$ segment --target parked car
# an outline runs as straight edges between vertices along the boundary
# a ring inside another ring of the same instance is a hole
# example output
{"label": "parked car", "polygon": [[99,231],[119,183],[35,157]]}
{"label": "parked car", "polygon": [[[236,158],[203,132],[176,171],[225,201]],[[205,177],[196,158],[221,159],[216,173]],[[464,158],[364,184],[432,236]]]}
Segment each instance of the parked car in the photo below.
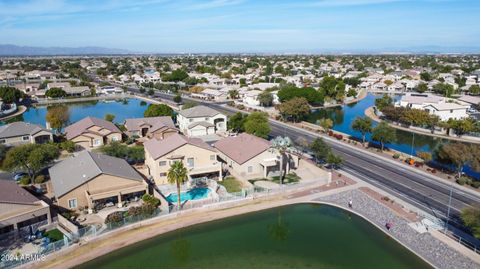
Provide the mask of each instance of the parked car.
{"label": "parked car", "polygon": [[28,174],[24,172],[15,172],[13,176],[13,179],[16,181],[18,181],[25,176],[28,176]]}

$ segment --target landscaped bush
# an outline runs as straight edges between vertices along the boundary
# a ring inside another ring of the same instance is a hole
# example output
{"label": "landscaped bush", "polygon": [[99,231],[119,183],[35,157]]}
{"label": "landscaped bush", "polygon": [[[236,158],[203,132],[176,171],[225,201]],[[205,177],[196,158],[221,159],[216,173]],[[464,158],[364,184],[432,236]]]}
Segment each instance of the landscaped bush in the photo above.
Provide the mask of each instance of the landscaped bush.
{"label": "landscaped bush", "polygon": [[480,188],[480,181],[476,180],[472,180],[470,184],[472,187],[476,188]]}
{"label": "landscaped bush", "polygon": [[437,172],[434,168],[433,170],[432,168],[431,173],[435,174]]}
{"label": "landscaped bush", "polygon": [[331,131],[328,131],[328,136],[333,136],[334,135],[333,131],[329,130]]}
{"label": "landscaped bush", "polygon": [[130,216],[150,216],[154,214],[156,207],[155,207],[151,204],[143,204],[143,205],[135,207],[131,207],[127,212],[127,215]]}
{"label": "landscaped bush", "polygon": [[28,176],[24,176],[19,180],[19,184],[22,185],[26,185],[30,184],[30,177]]}
{"label": "landscaped bush", "polygon": [[395,153],[392,157],[395,159],[399,159],[400,158],[400,154],[399,153]]}
{"label": "landscaped bush", "polygon": [[64,150],[70,153],[74,152],[76,148],[76,144],[72,141],[68,140],[67,141],[61,142],[59,145],[60,149],[63,150]]}
{"label": "landscaped bush", "polygon": [[160,200],[158,198],[154,197],[153,196],[148,194],[144,194],[142,197],[143,202],[147,204],[149,204],[155,207],[158,207],[160,204]]}
{"label": "landscaped bush", "polygon": [[45,176],[43,175],[37,175],[34,180],[34,181],[36,184],[40,184],[44,182],[45,180]]}
{"label": "landscaped bush", "polygon": [[115,212],[114,212],[108,215],[105,220],[105,224],[113,223],[117,223],[123,221],[124,215],[123,217],[123,212],[117,212],[119,211]]}
{"label": "landscaped bush", "polygon": [[456,182],[460,185],[465,185],[467,182],[467,178],[463,177],[461,177],[457,179]]}
{"label": "landscaped bush", "polygon": [[69,220],[76,219],[74,218],[78,217],[78,213],[77,213],[73,211],[65,211],[61,213],[62,216]]}

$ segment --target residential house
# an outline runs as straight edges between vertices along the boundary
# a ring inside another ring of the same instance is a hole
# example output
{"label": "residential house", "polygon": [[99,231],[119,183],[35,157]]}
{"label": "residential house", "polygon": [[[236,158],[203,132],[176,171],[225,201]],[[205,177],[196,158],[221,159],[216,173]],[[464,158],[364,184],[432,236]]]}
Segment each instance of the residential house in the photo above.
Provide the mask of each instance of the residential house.
{"label": "residential house", "polygon": [[45,129],[39,125],[23,122],[15,122],[1,126],[0,127],[0,144],[8,145],[9,146],[22,144],[33,143],[41,144],[53,141],[53,136],[51,131]]}
{"label": "residential house", "polygon": [[242,101],[245,104],[251,106],[260,106],[260,102],[258,98],[258,97],[262,92],[263,91],[255,90],[251,90],[244,94]]}
{"label": "residential house", "polygon": [[91,95],[91,91],[89,87],[87,86],[81,86],[75,87],[71,86],[69,82],[56,82],[52,83],[48,83],[47,86],[47,90],[54,88],[58,88],[62,89],[66,92],[67,96],[87,96]]}
{"label": "residential house", "polygon": [[100,88],[99,89],[97,93],[97,94],[110,95],[115,94],[119,94],[123,93],[123,90],[115,86],[105,86]]}
{"label": "residential house", "polygon": [[49,186],[53,192],[58,206],[71,210],[78,210],[87,209],[90,211],[110,205],[116,205],[121,208],[123,203],[130,200],[137,200],[147,192],[148,186],[143,177],[123,159],[113,157],[88,151],[82,151],[76,156],[66,159],[50,168],[49,172],[51,179],[51,185]]}
{"label": "residential house", "polygon": [[177,122],[182,133],[190,137],[197,136],[201,136],[214,134],[218,132],[223,132],[227,130],[227,116],[211,108],[204,106],[197,106],[184,110],[179,111],[177,115]]}
{"label": "residential house", "polygon": [[270,142],[266,140],[247,133],[242,133],[235,137],[228,137],[221,140],[214,144],[214,147],[219,151],[218,156],[223,163],[223,167],[227,170],[234,176],[239,179],[245,180],[257,178],[267,178],[271,172],[278,172],[280,169],[280,154],[277,150],[273,148]]}
{"label": "residential house", "polygon": [[145,151],[145,163],[147,167],[148,173],[153,179],[157,185],[167,184],[167,174],[171,164],[176,161],[182,161],[188,170],[188,178],[202,178],[204,177],[216,179],[222,179],[222,174],[221,165],[217,158],[217,151],[199,138],[191,138],[178,134],[174,134],[162,140],[152,139],[144,143]]}
{"label": "residential house", "polygon": [[21,187],[14,180],[6,180],[0,179],[0,236],[11,235],[16,233],[22,235],[29,235],[32,231],[36,231],[40,227],[51,223],[51,217],[49,205],[43,201],[37,198]]}
{"label": "residential house", "polygon": [[169,116],[162,116],[158,117],[138,118],[126,119],[125,122],[126,134],[131,137],[133,136],[144,137],[159,139],[163,139],[171,135],[176,134],[179,132],[175,126],[171,117]]}
{"label": "residential house", "polygon": [[455,103],[451,102],[453,103],[445,103],[433,104],[425,105],[423,109],[427,111],[431,114],[433,115],[437,115],[442,121],[446,121],[450,119],[454,119],[458,120],[459,119],[468,118],[467,109],[470,107],[466,105],[462,105]]}
{"label": "residential house", "polygon": [[86,149],[97,147],[104,145],[112,141],[122,141],[122,133],[118,127],[111,122],[105,120],[92,117],[87,117],[65,128],[66,138],[74,142],[78,145]]}

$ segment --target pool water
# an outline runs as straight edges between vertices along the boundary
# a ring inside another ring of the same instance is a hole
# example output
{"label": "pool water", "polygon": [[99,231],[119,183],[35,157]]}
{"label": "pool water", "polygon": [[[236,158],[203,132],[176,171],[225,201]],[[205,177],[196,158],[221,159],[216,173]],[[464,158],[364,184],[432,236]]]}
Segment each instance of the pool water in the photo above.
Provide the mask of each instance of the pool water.
{"label": "pool water", "polygon": [[[197,200],[207,198],[209,194],[212,191],[208,188],[195,188],[185,192],[181,192],[180,196],[181,202],[183,202],[189,200]],[[177,193],[172,193],[166,197],[167,201],[174,203],[178,202],[178,197]]]}
{"label": "pool water", "polygon": [[193,269],[248,269],[252,268],[269,269],[383,269],[432,268],[428,264],[367,221],[358,216],[333,206],[312,204],[299,204],[256,212],[183,228],[118,250],[84,264],[77,268],[114,269],[132,268]]}

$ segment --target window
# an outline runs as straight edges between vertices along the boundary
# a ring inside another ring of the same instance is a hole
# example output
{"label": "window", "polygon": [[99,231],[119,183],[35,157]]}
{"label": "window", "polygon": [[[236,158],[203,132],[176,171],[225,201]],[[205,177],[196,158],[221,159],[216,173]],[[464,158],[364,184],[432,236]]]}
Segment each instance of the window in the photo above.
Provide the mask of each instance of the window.
{"label": "window", "polygon": [[160,161],[159,164],[159,166],[164,166],[168,163],[165,161]]}
{"label": "window", "polygon": [[193,119],[189,119],[189,122],[193,122]]}
{"label": "window", "polygon": [[28,136],[24,136],[22,137],[23,141],[26,141],[30,139],[30,137]]}
{"label": "window", "polygon": [[7,141],[5,139],[0,139],[0,144],[3,144]]}
{"label": "window", "polygon": [[252,173],[253,171],[253,166],[248,166],[247,169],[247,173]]}
{"label": "window", "polygon": [[72,209],[77,208],[77,199],[76,198],[68,200],[69,209],[70,208]]}
{"label": "window", "polygon": [[118,141],[118,137],[114,136],[113,136],[111,140],[114,141]]}
{"label": "window", "polygon": [[207,117],[206,116],[205,121],[208,121],[210,119]]}
{"label": "window", "polygon": [[194,158],[188,158],[187,161],[187,166],[190,167],[194,167]]}
{"label": "window", "polygon": [[93,143],[95,145],[93,146],[97,146],[101,145],[101,142],[103,142],[99,139],[95,139]]}
{"label": "window", "polygon": [[163,172],[161,174],[160,172],[160,177],[166,177],[167,175],[167,173]]}
{"label": "window", "polygon": [[210,155],[210,160],[213,161],[215,160],[215,155]]}
{"label": "window", "polygon": [[449,113],[453,113],[453,109],[449,111],[451,112]]}

